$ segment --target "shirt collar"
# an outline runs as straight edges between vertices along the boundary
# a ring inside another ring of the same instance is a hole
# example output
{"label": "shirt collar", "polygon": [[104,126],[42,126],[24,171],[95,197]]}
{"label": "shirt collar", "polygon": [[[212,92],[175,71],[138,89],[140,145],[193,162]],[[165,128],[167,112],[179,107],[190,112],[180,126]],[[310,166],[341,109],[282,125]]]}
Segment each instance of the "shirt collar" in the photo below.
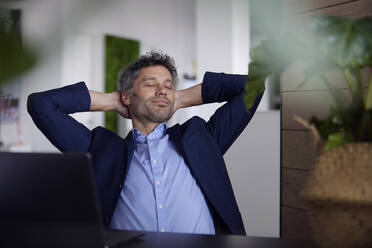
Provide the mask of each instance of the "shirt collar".
{"label": "shirt collar", "polygon": [[135,128],[132,129],[133,141],[134,139],[135,143],[146,143],[146,140],[149,139],[154,140],[158,140],[164,137],[167,131],[167,127],[166,123],[161,123],[150,133],[148,135],[144,134],[139,130]]}

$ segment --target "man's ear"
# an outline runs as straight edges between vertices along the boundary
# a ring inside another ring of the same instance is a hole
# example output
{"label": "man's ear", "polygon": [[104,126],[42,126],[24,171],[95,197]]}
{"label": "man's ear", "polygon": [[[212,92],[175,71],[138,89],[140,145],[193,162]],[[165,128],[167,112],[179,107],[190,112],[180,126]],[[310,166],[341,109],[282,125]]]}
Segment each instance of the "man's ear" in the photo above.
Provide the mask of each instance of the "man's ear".
{"label": "man's ear", "polygon": [[130,105],[130,101],[129,92],[127,91],[122,91],[121,93],[121,97],[122,103],[126,106]]}

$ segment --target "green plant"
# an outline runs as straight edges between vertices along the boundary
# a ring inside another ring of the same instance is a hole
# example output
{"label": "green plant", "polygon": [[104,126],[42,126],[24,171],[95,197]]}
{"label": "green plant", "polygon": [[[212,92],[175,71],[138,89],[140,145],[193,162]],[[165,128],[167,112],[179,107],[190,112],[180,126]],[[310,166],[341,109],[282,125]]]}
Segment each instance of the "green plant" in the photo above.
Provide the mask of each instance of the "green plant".
{"label": "green plant", "polygon": [[19,75],[23,73],[31,68],[36,64],[37,60],[36,53],[25,47],[22,41],[21,35],[19,31],[8,27],[6,21],[0,18],[0,86],[8,81],[14,77]]}
{"label": "green plant", "polygon": [[[127,39],[115,36],[107,35],[105,38],[105,50],[106,54],[105,59],[105,92],[110,92],[117,91],[117,85],[118,75],[120,71],[123,67],[128,65],[137,59],[139,55],[140,44],[139,41]],[[114,111],[105,111],[105,127],[117,133],[118,131],[118,114]]]}
{"label": "green plant", "polygon": [[[272,39],[263,41],[259,46],[251,50],[252,64],[250,62],[248,80],[246,86],[245,102],[247,107],[252,105],[256,95],[263,91],[265,78],[271,74],[280,75],[290,65],[296,61],[301,60],[306,61],[305,77],[303,84],[308,83],[312,78],[317,77],[326,85],[333,97],[335,104],[331,108],[327,119],[321,120],[314,116],[309,121],[315,131],[325,143],[324,149],[334,148],[348,142],[372,142],[372,76],[364,78],[366,67],[372,67],[372,17],[356,19],[332,16],[313,16],[308,23],[308,38],[300,41],[296,36],[287,34],[280,39]],[[350,97],[342,90],[328,81],[324,74],[333,69],[341,70],[348,85]],[[366,92],[363,91],[365,81],[368,81],[368,87]]]}

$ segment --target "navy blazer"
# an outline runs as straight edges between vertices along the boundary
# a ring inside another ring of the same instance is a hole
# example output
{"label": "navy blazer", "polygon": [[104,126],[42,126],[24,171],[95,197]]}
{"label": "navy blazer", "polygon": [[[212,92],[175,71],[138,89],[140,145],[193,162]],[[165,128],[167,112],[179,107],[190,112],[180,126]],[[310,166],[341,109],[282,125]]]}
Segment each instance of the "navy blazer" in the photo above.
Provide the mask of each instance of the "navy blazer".
{"label": "navy blazer", "polygon": [[[175,144],[177,151],[181,154],[201,189],[205,197],[214,220],[216,233],[245,235],[245,231],[224,161],[223,155],[246,126],[253,116],[261,99],[263,94],[258,95],[253,106],[247,111],[243,98],[244,85],[247,79],[246,75],[232,75],[207,72],[203,78],[202,89],[203,104],[228,101],[214,113],[208,122],[198,117],[193,117],[181,125],[177,124],[167,129],[171,141]],[[28,111],[36,125],[52,143],[62,152],[87,152],[91,153],[96,182],[104,225],[108,227],[120,193],[133,154],[134,144],[130,131],[125,140],[113,132],[101,127],[90,130],[70,116],[71,113],[89,111],[90,105],[90,96],[85,83],[81,82],[76,84],[38,93],[34,93],[29,96],[27,105]]]}

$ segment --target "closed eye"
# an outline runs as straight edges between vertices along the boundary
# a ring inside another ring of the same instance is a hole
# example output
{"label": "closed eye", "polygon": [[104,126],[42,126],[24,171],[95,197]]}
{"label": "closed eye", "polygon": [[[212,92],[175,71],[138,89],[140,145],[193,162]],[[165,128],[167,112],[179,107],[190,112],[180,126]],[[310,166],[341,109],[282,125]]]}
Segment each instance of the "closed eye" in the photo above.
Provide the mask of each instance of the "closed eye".
{"label": "closed eye", "polygon": [[173,89],[173,83],[168,81],[165,83],[165,88],[169,89]]}
{"label": "closed eye", "polygon": [[144,81],[144,86],[147,87],[154,87],[155,83],[154,84],[154,80],[148,80]]}

